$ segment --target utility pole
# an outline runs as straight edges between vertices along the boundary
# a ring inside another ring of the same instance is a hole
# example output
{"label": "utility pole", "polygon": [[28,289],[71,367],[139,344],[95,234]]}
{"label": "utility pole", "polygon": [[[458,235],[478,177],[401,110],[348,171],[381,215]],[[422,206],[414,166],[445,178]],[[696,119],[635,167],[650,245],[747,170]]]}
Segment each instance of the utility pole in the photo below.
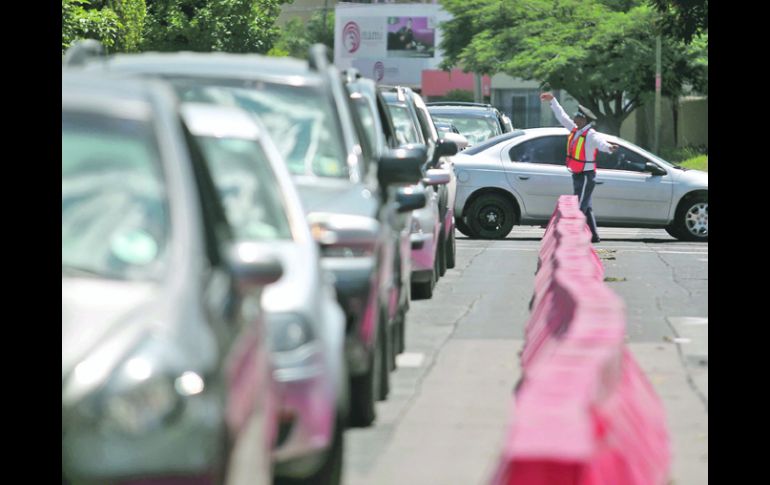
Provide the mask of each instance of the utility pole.
{"label": "utility pole", "polygon": [[474,73],[474,102],[479,103],[483,103],[482,82],[482,75],[478,73]]}
{"label": "utility pole", "polygon": [[656,38],[656,64],[655,87],[654,129],[654,147],[653,152],[656,154],[660,153],[661,121],[662,102],[661,93],[662,86],[661,61],[661,52],[662,48],[661,43],[661,37],[659,34]]}

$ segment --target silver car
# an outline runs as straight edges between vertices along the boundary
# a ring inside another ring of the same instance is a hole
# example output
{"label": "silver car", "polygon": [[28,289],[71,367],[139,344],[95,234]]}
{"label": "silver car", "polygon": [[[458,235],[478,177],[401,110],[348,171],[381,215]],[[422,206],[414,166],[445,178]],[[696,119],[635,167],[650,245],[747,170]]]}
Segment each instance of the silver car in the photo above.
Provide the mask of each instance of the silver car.
{"label": "silver car", "polygon": [[280,261],[284,269],[282,278],[264,290],[262,301],[270,337],[274,379],[279,389],[279,431],[274,455],[276,475],[304,479],[311,483],[324,484],[340,483],[344,429],[348,404],[347,370],[344,357],[345,315],[337,301],[332,276],[322,268],[320,250],[311,233],[296,189],[283,159],[263,126],[248,113],[238,108],[207,104],[189,103],[182,106],[181,112],[188,127],[200,145],[234,231],[236,240],[254,243],[256,248]]}
{"label": "silver car", "polygon": [[[456,205],[457,227],[464,234],[471,237],[496,239],[506,237],[514,225],[540,225],[547,222],[553,211],[558,197],[573,192],[571,175],[565,165],[568,130],[562,128],[536,128],[506,133],[466,150],[454,157],[458,181]],[[708,176],[706,172],[681,168],[629,142],[614,136],[603,135],[611,142],[620,146],[613,154],[598,153],[596,187],[593,194],[593,209],[598,225],[615,227],[664,228],[677,239],[695,241],[708,241]]]}
{"label": "silver car", "polygon": [[271,484],[271,450],[275,433],[275,395],[260,299],[262,286],[281,277],[281,265],[252,244],[235,241],[208,173],[186,136],[172,91],[151,83],[62,73],[62,475],[75,483],[159,482],[171,476],[183,483]]}

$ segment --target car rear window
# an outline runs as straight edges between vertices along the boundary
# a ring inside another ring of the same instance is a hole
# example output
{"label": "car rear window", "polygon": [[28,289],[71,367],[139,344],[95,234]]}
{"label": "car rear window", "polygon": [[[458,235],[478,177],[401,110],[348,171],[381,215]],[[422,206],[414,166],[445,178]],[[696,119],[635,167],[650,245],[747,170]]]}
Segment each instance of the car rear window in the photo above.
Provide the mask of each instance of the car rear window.
{"label": "car rear window", "polygon": [[486,141],[467,149],[461,153],[469,155],[474,155],[480,152],[488,149],[502,142],[507,141],[516,137],[521,136],[525,134],[525,132],[521,130],[515,130],[515,131],[502,134],[487,140]]}

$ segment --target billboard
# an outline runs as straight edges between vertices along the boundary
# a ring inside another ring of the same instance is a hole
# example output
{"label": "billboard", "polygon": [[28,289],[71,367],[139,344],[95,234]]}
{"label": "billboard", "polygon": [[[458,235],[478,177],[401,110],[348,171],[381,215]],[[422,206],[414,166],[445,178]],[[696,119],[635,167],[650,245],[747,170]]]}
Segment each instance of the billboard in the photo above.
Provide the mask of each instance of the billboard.
{"label": "billboard", "polygon": [[440,22],[452,18],[437,4],[401,4],[383,5],[339,3],[335,11],[335,42],[334,63],[341,69],[355,67],[365,76],[383,83],[419,86],[421,81],[421,72],[425,69],[436,69],[442,59],[438,46],[441,40]]}
{"label": "billboard", "polygon": [[412,58],[416,57],[433,58],[435,54],[435,29],[433,23],[433,17],[388,17],[387,51],[388,57],[403,57]]}

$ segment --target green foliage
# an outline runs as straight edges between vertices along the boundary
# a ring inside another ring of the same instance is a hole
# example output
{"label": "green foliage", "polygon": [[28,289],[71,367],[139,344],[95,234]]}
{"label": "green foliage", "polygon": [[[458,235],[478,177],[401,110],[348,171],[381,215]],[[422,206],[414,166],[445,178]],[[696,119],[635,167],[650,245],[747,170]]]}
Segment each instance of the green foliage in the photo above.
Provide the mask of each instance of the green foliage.
{"label": "green foliage", "polygon": [[317,12],[306,22],[297,18],[292,19],[282,28],[273,49],[267,54],[277,56],[289,56],[297,58],[306,58],[309,47],[316,43],[322,43],[326,45],[333,51],[334,45],[334,11],[329,11],[326,16],[324,23],[324,12]]}
{"label": "green foliage", "polygon": [[475,100],[473,91],[459,89],[455,89],[447,92],[442,98],[443,101],[473,102]]}
{"label": "green foliage", "polygon": [[659,12],[663,15],[661,19],[661,25],[664,33],[681,40],[688,44],[701,34],[708,32],[708,0],[649,0],[649,3]]}
{"label": "green foliage", "polygon": [[[600,129],[617,135],[621,124],[631,111],[646,101],[654,91],[656,26],[661,16],[642,0],[521,0],[514,2],[503,0],[444,0],[443,7],[453,15],[453,19],[443,23],[444,35],[441,46],[446,55],[441,67],[447,69],[457,65],[468,71],[490,74],[503,72],[515,77],[540,81],[547,90],[563,89],[598,115]],[[679,40],[665,36],[663,40],[663,93],[670,96],[680,95],[684,83],[703,88],[704,69],[703,58],[705,51],[698,46],[689,49]]]}
{"label": "green foliage", "polygon": [[108,3],[114,12],[117,14],[122,25],[116,44],[116,50],[123,52],[139,52],[142,41],[142,37],[146,12],[146,5],[145,0],[109,0]]}
{"label": "green foliage", "polygon": [[661,149],[661,156],[663,159],[672,163],[677,163],[701,157],[708,157],[708,149],[704,146],[687,146],[689,147],[673,148],[665,148]]}
{"label": "green foliage", "polygon": [[185,50],[206,52],[211,51],[220,51],[241,53],[252,52],[264,53],[269,51],[278,32],[274,24],[280,12],[280,6],[288,0],[147,0],[147,15],[145,20],[144,39],[142,46],[144,50],[170,51]]}
{"label": "green foliage", "polygon": [[708,155],[702,155],[695,157],[691,158],[684,161],[680,164],[682,167],[697,170],[708,172]]}
{"label": "green foliage", "polygon": [[62,53],[77,39],[94,39],[100,41],[108,50],[116,45],[121,31],[123,27],[117,14],[110,7],[95,8],[89,0],[62,0]]}

